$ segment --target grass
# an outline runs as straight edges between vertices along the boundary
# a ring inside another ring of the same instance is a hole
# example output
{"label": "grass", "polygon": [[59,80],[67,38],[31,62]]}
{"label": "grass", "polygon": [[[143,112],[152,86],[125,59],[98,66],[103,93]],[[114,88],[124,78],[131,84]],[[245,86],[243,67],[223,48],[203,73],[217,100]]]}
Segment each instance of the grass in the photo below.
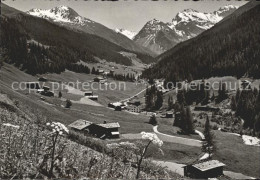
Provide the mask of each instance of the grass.
{"label": "grass", "polygon": [[158,123],[159,123],[158,127],[158,131],[162,133],[171,135],[176,136],[187,138],[201,140],[200,136],[196,134],[186,135],[178,134],[178,131],[182,130],[181,129],[175,126],[173,126],[174,118],[157,118]]}
{"label": "grass", "polygon": [[178,131],[182,130],[181,129],[175,126],[161,125],[158,126],[158,131],[165,134],[176,136],[186,138],[192,139],[201,140],[200,136],[196,134],[185,135],[179,134],[178,135]]}
{"label": "grass", "polygon": [[[159,153],[155,153],[150,149],[149,148],[147,154],[153,158],[153,159],[157,160],[170,161],[181,164],[187,164],[195,161],[201,154],[201,149],[198,147],[194,147],[181,144],[164,142],[161,148],[163,152],[163,155]],[[140,141],[147,142],[144,140],[124,140],[120,139],[122,140],[118,140],[118,142],[127,141],[135,143],[136,141]],[[150,147],[153,148],[153,146]]]}
{"label": "grass", "polygon": [[244,144],[241,137],[234,135],[232,135],[218,131],[213,131],[216,137],[215,139],[216,141],[217,150],[215,155],[212,157],[226,164],[225,170],[231,170],[229,171],[239,172],[246,175],[251,176],[258,178],[260,178],[260,173],[259,169],[260,165],[260,148],[255,146],[249,146]]}
{"label": "grass", "polygon": [[165,142],[162,147],[163,153],[164,151],[164,156],[155,156],[154,158],[158,160],[173,161],[177,163],[183,164],[187,164],[192,162],[196,160],[201,154],[201,151],[199,147],[195,147],[179,144],[173,143],[169,143]]}
{"label": "grass", "polygon": [[[83,142],[92,148],[95,146],[96,150],[81,145],[66,138],[57,134],[51,134],[47,129],[51,130],[51,126],[46,128],[41,125],[47,123],[43,118],[41,122],[38,121],[40,117],[37,114],[31,113],[30,116],[21,115],[29,113],[28,109],[24,109],[20,102],[21,109],[14,104],[18,104],[6,96],[0,93],[0,111],[1,116],[0,123],[0,137],[1,142],[0,145],[2,152],[1,161],[3,162],[1,165],[0,178],[5,179],[15,178],[16,179],[27,178],[48,179],[46,178],[67,179],[89,178],[92,179],[107,179],[112,178],[127,179],[135,179],[136,173],[136,168],[123,163],[124,157],[130,158],[126,154],[130,152],[126,150],[124,153],[111,156],[111,153],[97,152],[97,150],[102,150],[102,146],[105,146],[105,142],[99,139],[97,140],[90,138]],[[145,178],[154,179],[170,177],[179,180],[180,176],[174,173],[168,173],[161,168],[150,163],[140,174],[140,178]],[[2,124],[7,122],[17,126],[20,129],[14,130],[14,126],[10,127]],[[13,107],[14,111],[10,111],[6,106],[1,106],[3,104]],[[52,172],[51,163],[55,161],[54,166],[55,172]],[[53,142],[50,137],[58,138]],[[48,155],[53,152],[53,156]],[[11,153],[7,150],[12,149]],[[18,156],[13,156],[14,153]]]}
{"label": "grass", "polygon": [[[91,86],[93,86],[93,91],[94,95],[98,95],[99,97],[98,102],[105,106],[107,106],[108,103],[117,101],[128,98],[134,95],[147,87],[146,86],[145,84],[136,84],[132,82],[129,82],[115,81],[111,79],[107,79],[109,83],[114,82],[117,86],[118,87],[114,90],[108,88],[106,89],[105,85],[99,85],[95,83],[92,85],[92,82],[96,75],[89,74],[75,73],[70,71],[66,71],[60,74],[45,74],[44,76],[51,80],[51,81],[60,82],[72,82],[76,83],[77,81],[81,82],[81,84],[79,84],[79,89],[82,89],[82,83],[84,83],[85,82],[89,83],[89,86],[85,87],[85,89],[92,90]],[[66,94],[67,90],[62,90],[62,94]],[[110,87],[113,88],[115,87],[114,84]]]}
{"label": "grass", "polygon": [[[12,99],[16,99],[26,105],[25,109],[29,109],[33,113],[39,112],[45,116],[48,121],[58,121],[67,125],[78,119],[84,119],[95,122],[101,123],[105,120],[108,122],[119,122],[121,127],[120,130],[121,133],[139,133],[142,131],[152,132],[152,126],[147,123],[149,119],[147,116],[141,115],[136,116],[126,112],[121,112],[113,111],[105,107],[97,107],[79,104],[73,104],[70,110],[62,107],[61,108],[62,100],[56,97],[52,98],[46,97],[46,102],[50,103],[51,105],[46,104],[41,101],[39,94],[27,94],[26,91],[14,91],[10,88],[13,81],[36,81],[37,77],[30,76],[10,65],[5,65],[0,72],[0,92],[7,95]],[[216,138],[217,151],[213,157],[226,164],[225,170],[229,170],[242,173],[249,176],[260,177],[259,169],[260,165],[260,148],[243,144],[242,140],[239,136],[232,135],[218,131],[214,131]],[[165,156],[153,157],[162,160],[172,161],[180,163],[189,163],[190,159],[195,160],[200,154],[200,148],[171,143],[166,143],[162,146]],[[103,104],[106,105],[106,101],[127,98],[140,91],[143,87],[136,87],[133,83],[129,83],[130,90],[123,92],[118,91],[113,94],[111,92],[101,93],[99,95]],[[70,72],[65,72],[61,74],[46,74],[47,77],[56,81],[74,81],[78,78],[82,80],[92,80],[93,76]],[[159,126],[158,130],[165,133],[172,128],[173,119],[162,119],[158,118]],[[79,96],[68,94],[64,90],[63,97],[76,100],[80,98]],[[197,130],[203,131],[202,127]]]}
{"label": "grass", "polygon": [[[67,125],[73,122],[78,119],[85,119],[97,123],[101,123],[105,121],[110,122],[119,122],[120,126],[120,133],[139,133],[142,131],[152,131],[152,126],[146,122],[148,122],[148,117],[143,115],[137,116],[126,112],[122,112],[114,111],[105,107],[99,107],[81,104],[74,103],[70,109],[61,108],[62,100],[56,97],[45,97],[45,101],[51,104],[51,105],[44,103],[40,100],[40,95],[33,93],[28,94],[26,91],[12,91],[11,86],[12,82],[16,81],[20,82],[25,81],[36,81],[37,78],[24,73],[16,68],[10,65],[5,65],[1,70],[1,74],[0,89],[2,93],[7,94],[12,98],[16,99],[23,102],[28,107],[25,107],[33,110],[31,111],[39,111],[47,117],[48,121],[56,121],[61,122]],[[47,77],[59,81],[59,80],[67,82],[71,80],[72,81],[78,78],[81,80],[86,77],[86,80],[92,79],[91,75],[87,75],[87,76],[81,74],[69,72],[70,73],[65,72],[64,74],[52,74]],[[132,89],[125,92],[114,92],[114,101],[117,98],[126,98],[132,95],[141,89],[134,88],[133,82],[129,84]],[[62,96],[75,100],[79,100],[80,97],[78,95],[68,94],[64,91]],[[111,92],[103,92],[104,98],[109,97]],[[102,114],[105,116],[98,116],[94,114]],[[72,76],[76,76],[73,79]]]}

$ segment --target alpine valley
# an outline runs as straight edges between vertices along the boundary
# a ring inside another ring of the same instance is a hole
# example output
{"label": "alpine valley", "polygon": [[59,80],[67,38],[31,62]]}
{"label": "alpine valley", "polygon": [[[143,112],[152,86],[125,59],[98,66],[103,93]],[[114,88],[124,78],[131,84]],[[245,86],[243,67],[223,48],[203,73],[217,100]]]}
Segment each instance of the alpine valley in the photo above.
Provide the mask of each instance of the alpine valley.
{"label": "alpine valley", "polygon": [[[12,0],[6,0],[1,4],[0,25],[0,179],[137,179],[172,179],[176,180],[203,179],[260,179],[260,9],[260,1],[228,1],[234,5],[228,5],[223,1],[166,1],[131,1],[114,1],[42,0],[26,0],[19,2]],[[100,10],[91,7],[97,7],[95,3],[99,4]],[[159,21],[165,17],[169,22]]]}
{"label": "alpine valley", "polygon": [[204,31],[211,28],[217,23],[235,11],[239,7],[231,5],[226,6],[222,7],[218,10],[211,13],[207,13],[199,12],[195,10],[191,9],[186,9],[181,12],[177,13],[177,15],[172,20],[172,22],[163,22],[159,20],[154,19],[146,23],[139,33],[134,37],[134,41],[138,44],[148,48],[157,54],[160,54],[173,47],[177,44],[184,41],[194,37],[198,35]]}

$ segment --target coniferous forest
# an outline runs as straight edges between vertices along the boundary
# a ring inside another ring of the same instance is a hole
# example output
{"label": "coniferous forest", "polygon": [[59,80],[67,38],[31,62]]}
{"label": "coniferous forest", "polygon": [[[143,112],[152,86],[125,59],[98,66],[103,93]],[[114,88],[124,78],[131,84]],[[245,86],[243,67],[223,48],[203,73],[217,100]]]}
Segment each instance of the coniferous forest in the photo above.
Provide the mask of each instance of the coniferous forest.
{"label": "coniferous forest", "polygon": [[[126,57],[122,56],[119,52],[127,50],[108,41],[97,36],[71,30],[65,28],[51,23],[46,20],[21,13],[9,16],[1,15],[1,53],[6,62],[15,64],[22,69],[31,74],[50,72],[60,73],[66,69],[74,70],[77,72],[85,71],[83,67],[73,64],[81,60],[85,62],[94,62],[96,61],[94,57],[97,57],[121,64],[128,65],[132,64],[131,60]],[[154,59],[151,56],[139,53],[133,52],[141,59],[146,63]],[[41,43],[28,43],[30,39]],[[87,74],[90,70],[86,70]]]}

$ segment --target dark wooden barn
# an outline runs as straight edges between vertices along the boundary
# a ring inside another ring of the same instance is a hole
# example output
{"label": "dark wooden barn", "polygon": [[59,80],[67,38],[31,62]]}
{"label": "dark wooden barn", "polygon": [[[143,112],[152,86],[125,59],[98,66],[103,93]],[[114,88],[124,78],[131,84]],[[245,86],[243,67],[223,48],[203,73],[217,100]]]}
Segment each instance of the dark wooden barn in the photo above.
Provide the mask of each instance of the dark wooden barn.
{"label": "dark wooden barn", "polygon": [[167,111],[166,114],[166,118],[173,118],[173,112],[171,111]]}
{"label": "dark wooden barn", "polygon": [[119,123],[108,123],[104,122],[103,124],[96,124],[86,120],[79,119],[68,126],[70,131],[69,131],[71,135],[72,135],[75,137],[82,135],[86,135],[85,136],[89,135],[103,139],[110,138],[119,138],[119,130],[120,126]]}
{"label": "dark wooden barn", "polygon": [[86,96],[93,96],[93,91],[87,91],[83,94]]}
{"label": "dark wooden barn", "polygon": [[46,82],[48,79],[44,77],[40,77],[39,76],[38,81]]}
{"label": "dark wooden barn", "polygon": [[103,124],[95,124],[95,126],[92,126],[91,129],[90,133],[93,134],[97,137],[102,138],[100,139],[111,138],[119,138],[119,130],[120,126],[118,122],[114,123],[108,123],[104,122]]}
{"label": "dark wooden barn", "polygon": [[94,95],[90,96],[86,96],[90,99],[96,101],[98,100],[98,95]]}
{"label": "dark wooden barn", "polygon": [[26,85],[27,88],[30,89],[40,89],[40,85],[39,82],[27,82]]}
{"label": "dark wooden barn", "polygon": [[192,164],[185,166],[184,167],[184,176],[190,177],[193,178],[198,178],[203,179],[219,177],[219,176],[223,175],[223,167],[226,165],[216,160],[210,160],[208,161],[201,162],[193,164]]}
{"label": "dark wooden barn", "polygon": [[68,126],[69,129],[69,133],[75,136],[79,135],[83,135],[81,134],[85,135],[89,134],[90,128],[93,123],[89,121],[81,119],[78,120],[72,123]]}

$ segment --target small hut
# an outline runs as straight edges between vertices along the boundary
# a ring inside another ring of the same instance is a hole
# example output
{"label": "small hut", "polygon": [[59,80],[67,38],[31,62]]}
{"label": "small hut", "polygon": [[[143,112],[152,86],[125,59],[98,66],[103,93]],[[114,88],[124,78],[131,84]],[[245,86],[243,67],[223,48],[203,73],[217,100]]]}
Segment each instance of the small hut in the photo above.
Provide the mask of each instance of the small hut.
{"label": "small hut", "polygon": [[185,176],[193,178],[198,178],[203,179],[219,177],[219,176],[223,175],[223,167],[226,165],[216,160],[208,160],[210,161],[206,161],[193,164],[190,164],[186,166],[184,166],[184,176]]}
{"label": "small hut", "polygon": [[173,112],[171,111],[167,111],[166,114],[166,118],[173,118]]}

